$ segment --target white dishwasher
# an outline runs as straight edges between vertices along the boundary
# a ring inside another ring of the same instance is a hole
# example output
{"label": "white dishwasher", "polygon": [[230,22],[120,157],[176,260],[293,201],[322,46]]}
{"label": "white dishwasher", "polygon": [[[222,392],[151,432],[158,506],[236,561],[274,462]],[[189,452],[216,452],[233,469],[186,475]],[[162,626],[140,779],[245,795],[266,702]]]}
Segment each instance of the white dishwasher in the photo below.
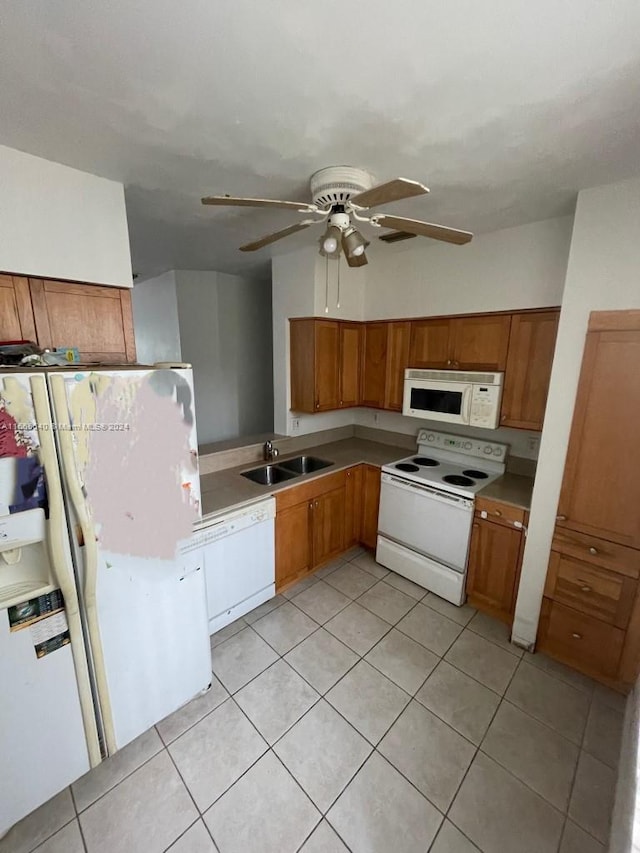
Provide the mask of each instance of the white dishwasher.
{"label": "white dishwasher", "polygon": [[264,500],[236,510],[197,525],[194,532],[194,541],[202,550],[204,560],[209,628],[209,634],[214,633],[275,595],[275,499],[271,497]]}

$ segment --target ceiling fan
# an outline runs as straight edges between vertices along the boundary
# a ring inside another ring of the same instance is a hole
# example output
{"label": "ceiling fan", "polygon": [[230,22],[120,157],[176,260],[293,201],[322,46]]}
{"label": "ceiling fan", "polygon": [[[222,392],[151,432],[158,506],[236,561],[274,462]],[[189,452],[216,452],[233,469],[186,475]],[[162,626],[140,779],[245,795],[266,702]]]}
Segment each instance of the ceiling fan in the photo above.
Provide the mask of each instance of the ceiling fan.
{"label": "ceiling fan", "polygon": [[429,193],[429,188],[415,181],[399,178],[374,186],[372,178],[365,170],[348,166],[330,166],[314,173],[310,180],[312,203],[253,198],[240,198],[227,195],[202,198],[202,205],[259,207],[290,210],[313,216],[240,247],[240,251],[255,251],[313,225],[326,223],[326,229],[320,241],[320,254],[330,258],[338,258],[342,250],[349,266],[358,267],[367,264],[365,250],[369,243],[353,224],[352,220],[378,227],[393,229],[397,239],[418,235],[459,245],[469,242],[473,235],[469,232],[417,220],[380,213],[365,215],[370,209],[388,203]]}

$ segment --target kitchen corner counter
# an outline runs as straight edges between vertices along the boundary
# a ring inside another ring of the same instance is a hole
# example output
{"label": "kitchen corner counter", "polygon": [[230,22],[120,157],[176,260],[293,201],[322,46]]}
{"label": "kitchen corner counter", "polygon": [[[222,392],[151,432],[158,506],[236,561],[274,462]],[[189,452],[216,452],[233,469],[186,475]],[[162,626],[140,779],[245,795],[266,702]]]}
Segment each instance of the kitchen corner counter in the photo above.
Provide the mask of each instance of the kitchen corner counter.
{"label": "kitchen corner counter", "polygon": [[332,465],[310,474],[301,475],[284,482],[273,485],[263,485],[257,484],[241,476],[242,472],[262,467],[267,462],[255,462],[207,474],[201,475],[202,511],[203,520],[257,501],[282,490],[295,487],[304,482],[362,463],[380,466],[407,456],[407,447],[386,444],[358,438],[350,438],[335,442],[307,447],[302,451],[287,454],[274,460],[274,465],[303,453],[332,461]]}
{"label": "kitchen corner counter", "polygon": [[512,505],[526,510],[530,510],[534,479],[528,476],[507,472],[501,477],[491,483],[476,494],[480,497],[491,499]]}

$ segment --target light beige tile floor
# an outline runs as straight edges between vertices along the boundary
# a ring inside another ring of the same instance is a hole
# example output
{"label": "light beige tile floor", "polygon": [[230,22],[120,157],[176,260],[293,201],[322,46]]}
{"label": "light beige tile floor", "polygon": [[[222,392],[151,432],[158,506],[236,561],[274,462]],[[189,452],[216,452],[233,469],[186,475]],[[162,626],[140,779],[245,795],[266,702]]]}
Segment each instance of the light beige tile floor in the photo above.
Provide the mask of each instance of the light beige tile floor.
{"label": "light beige tile floor", "polygon": [[212,637],[213,683],[211,690],[172,715],[21,822],[0,843],[0,853],[350,853],[604,853],[607,845],[625,700],[544,656],[525,654],[509,644],[506,627],[467,607],[458,609],[376,564],[372,557],[358,549],[287,591]]}

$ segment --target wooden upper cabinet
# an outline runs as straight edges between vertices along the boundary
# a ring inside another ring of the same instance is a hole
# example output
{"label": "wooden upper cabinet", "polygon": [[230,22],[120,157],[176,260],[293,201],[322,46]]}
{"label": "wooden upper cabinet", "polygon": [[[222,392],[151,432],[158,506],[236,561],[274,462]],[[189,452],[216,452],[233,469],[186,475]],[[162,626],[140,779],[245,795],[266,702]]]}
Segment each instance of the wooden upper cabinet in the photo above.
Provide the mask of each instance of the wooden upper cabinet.
{"label": "wooden upper cabinet", "polygon": [[512,315],[512,319],[501,411],[501,425],[532,430],[542,430],[548,392],[559,318],[559,310],[550,310]]}
{"label": "wooden upper cabinet", "polygon": [[290,324],[291,410],[311,413],[360,405],[360,378],[362,329],[359,323],[344,322],[311,318],[293,318]]}
{"label": "wooden upper cabinet", "polygon": [[0,341],[8,341],[25,340],[36,341],[36,334],[28,280],[18,276],[0,275]]}
{"label": "wooden upper cabinet", "polygon": [[511,321],[511,315],[482,315],[454,318],[451,322],[451,366],[456,369],[471,370],[503,371],[506,367]]}
{"label": "wooden upper cabinet", "polygon": [[404,372],[409,363],[409,355],[411,326],[410,322],[389,322],[387,326],[387,356],[384,404],[385,409],[397,411],[402,411],[404,386]]}
{"label": "wooden upper cabinet", "polygon": [[30,292],[38,344],[44,348],[77,346],[82,360],[114,363],[135,362],[136,358],[130,292],[126,289],[29,278]]}
{"label": "wooden upper cabinet", "polygon": [[387,322],[367,323],[364,327],[363,362],[363,374],[361,399],[362,405],[380,408],[384,406],[387,369]]}
{"label": "wooden upper cabinet", "polygon": [[360,372],[362,327],[356,323],[339,323],[340,344],[339,361],[339,407],[349,407],[358,406],[360,399]]}
{"label": "wooden upper cabinet", "polygon": [[424,368],[446,368],[451,366],[450,335],[451,318],[433,318],[435,319],[419,320],[411,322],[411,332],[409,362],[409,367]]}
{"label": "wooden upper cabinet", "polygon": [[481,370],[501,371],[505,369],[511,320],[511,314],[488,314],[412,321],[409,367],[441,369]]}
{"label": "wooden upper cabinet", "polygon": [[[638,439],[638,425],[640,418],[640,311],[594,314],[586,341],[558,510],[558,522],[560,526],[635,548],[640,548],[640,443]],[[603,328],[608,322],[611,329]],[[592,328],[597,321],[599,328]]]}
{"label": "wooden upper cabinet", "polygon": [[339,356],[340,338],[338,322],[309,319],[291,319],[290,324],[291,407],[292,410],[310,413],[338,408],[339,394]]}

